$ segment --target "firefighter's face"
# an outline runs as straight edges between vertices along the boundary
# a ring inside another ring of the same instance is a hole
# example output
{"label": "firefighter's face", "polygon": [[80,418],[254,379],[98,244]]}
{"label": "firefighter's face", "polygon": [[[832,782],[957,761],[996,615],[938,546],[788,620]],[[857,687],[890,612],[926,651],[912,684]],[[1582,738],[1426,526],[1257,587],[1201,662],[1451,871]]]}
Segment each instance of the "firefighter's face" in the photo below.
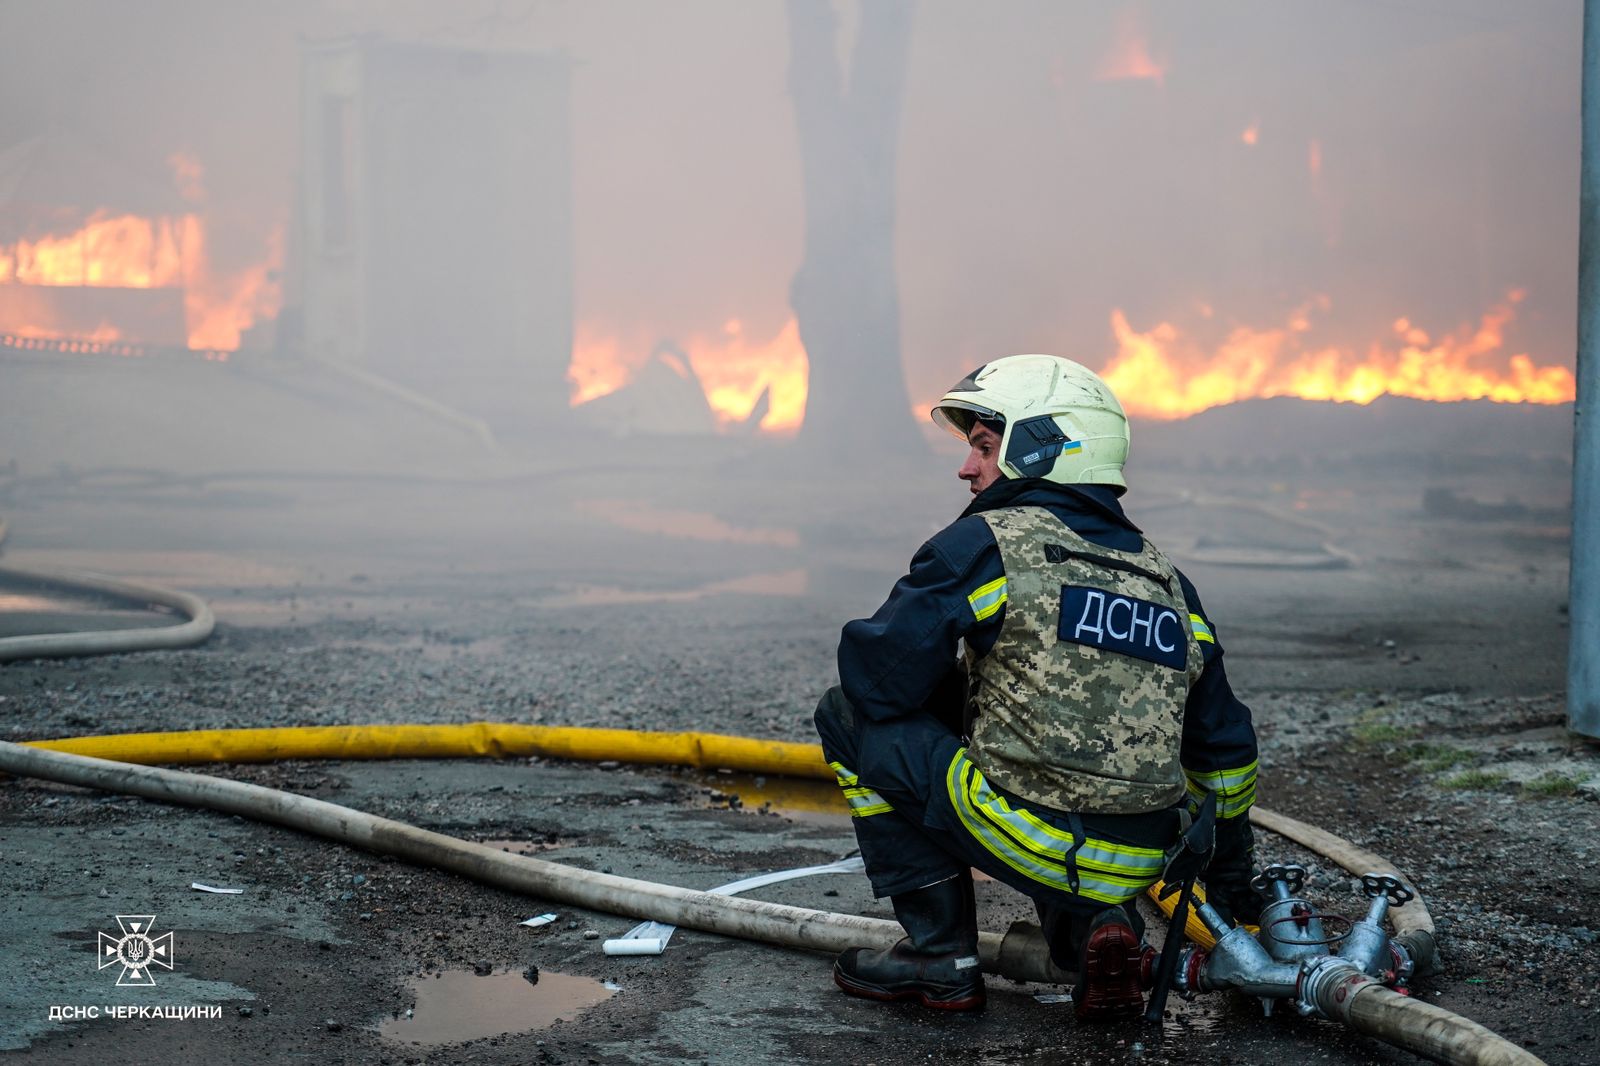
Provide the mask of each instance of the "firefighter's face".
{"label": "firefighter's face", "polygon": [[991,429],[979,422],[975,422],[968,436],[970,451],[964,464],[958,472],[958,477],[968,482],[972,495],[977,495],[992,485],[1001,475],[998,463],[1001,437]]}

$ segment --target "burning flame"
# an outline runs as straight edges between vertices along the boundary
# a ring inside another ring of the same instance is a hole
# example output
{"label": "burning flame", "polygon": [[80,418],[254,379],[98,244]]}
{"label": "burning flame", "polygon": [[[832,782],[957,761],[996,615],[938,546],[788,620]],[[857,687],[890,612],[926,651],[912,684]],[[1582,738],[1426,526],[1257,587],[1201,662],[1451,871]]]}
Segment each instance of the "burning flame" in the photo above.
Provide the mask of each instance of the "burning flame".
{"label": "burning flame", "polygon": [[178,240],[170,220],[157,222],[131,215],[114,216],[108,211],[98,211],[75,233],[21,240],[9,247],[0,247],[0,282],[50,286],[80,286],[145,288],[173,287],[182,284],[181,259]]}
{"label": "burning flame", "polygon": [[[267,238],[265,258],[249,267],[225,274],[213,267],[204,217],[197,213],[151,219],[99,209],[78,230],[21,239],[0,249],[0,283],[44,287],[97,287],[139,289],[182,289],[189,348],[216,352],[238,349],[243,332],[256,322],[275,317],[282,301],[278,276],[283,260],[283,228],[280,224]],[[71,337],[76,340],[103,342],[123,339],[114,325],[107,323],[90,332],[74,329],[67,333],[47,318],[0,324],[0,331],[23,337]],[[196,160],[180,153],[169,160],[182,196],[191,201],[204,199],[203,170]]]}
{"label": "burning flame", "polygon": [[[93,346],[113,343],[121,339],[121,332],[110,324],[103,322],[91,331],[75,330],[72,335],[74,339],[85,343],[87,351]],[[51,339],[61,336],[59,331],[37,326],[21,326],[9,332],[16,336],[26,338]]]}
{"label": "burning flame", "polygon": [[[745,422],[766,392],[768,408],[757,425],[764,431],[790,434],[799,428],[804,415],[808,381],[808,365],[795,320],[791,318],[774,338],[762,342],[749,339],[740,320],[727,320],[719,335],[695,335],[680,343],[713,413],[725,427]],[[628,385],[652,349],[651,341],[625,341],[612,333],[588,324],[579,324],[567,379],[572,383],[571,404],[575,407]]]}
{"label": "burning flame", "polygon": [[1504,336],[1525,293],[1516,289],[1477,322],[1437,339],[1404,317],[1393,322],[1393,340],[1371,344],[1364,357],[1340,347],[1310,348],[1305,342],[1313,311],[1327,311],[1326,297],[1295,311],[1281,328],[1236,327],[1215,351],[1209,353],[1184,338],[1172,324],[1163,321],[1144,333],[1134,329],[1120,309],[1112,310],[1111,325],[1120,349],[1100,373],[1132,414],[1161,419],[1181,418],[1215,406],[1258,397],[1288,396],[1365,404],[1385,394],[1439,401],[1487,399],[1499,402],[1562,403],[1575,399],[1575,375],[1563,366],[1538,366],[1524,353],[1503,356]]}
{"label": "burning flame", "polygon": [[1165,65],[1152,57],[1144,31],[1133,13],[1125,11],[1118,21],[1112,49],[1096,73],[1096,79],[1101,81],[1122,80],[1151,80],[1159,87],[1164,86]]}
{"label": "burning flame", "polygon": [[232,274],[222,275],[212,268],[207,254],[206,231],[198,215],[188,215],[184,217],[185,259],[190,267],[189,284],[184,294],[189,347],[198,350],[238,350],[243,332],[257,322],[275,317],[281,307],[282,293],[279,279],[284,253],[284,231],[281,224],[268,235],[266,258]]}

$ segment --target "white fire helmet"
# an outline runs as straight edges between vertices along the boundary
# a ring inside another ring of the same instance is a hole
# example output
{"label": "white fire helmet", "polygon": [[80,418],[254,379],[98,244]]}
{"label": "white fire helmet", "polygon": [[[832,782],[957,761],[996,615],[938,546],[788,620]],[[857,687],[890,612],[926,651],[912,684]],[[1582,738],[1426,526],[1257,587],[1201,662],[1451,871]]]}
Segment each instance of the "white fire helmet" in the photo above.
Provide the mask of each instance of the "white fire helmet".
{"label": "white fire helmet", "polygon": [[935,422],[966,441],[975,421],[1004,422],[999,458],[1000,473],[1007,478],[1039,478],[1063,484],[1096,484],[1126,488],[1122,471],[1129,449],[1129,425],[1121,403],[1098,375],[1076,362],[1052,355],[1026,354],[997,359],[978,368],[947,392],[930,414]]}

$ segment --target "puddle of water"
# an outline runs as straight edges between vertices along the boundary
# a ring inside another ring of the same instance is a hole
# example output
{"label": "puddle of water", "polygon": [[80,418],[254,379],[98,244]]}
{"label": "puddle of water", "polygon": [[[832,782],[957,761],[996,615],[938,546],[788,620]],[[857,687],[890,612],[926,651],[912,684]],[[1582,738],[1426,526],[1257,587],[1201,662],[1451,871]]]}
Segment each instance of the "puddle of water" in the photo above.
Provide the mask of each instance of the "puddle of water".
{"label": "puddle of water", "polygon": [[629,589],[612,586],[583,586],[537,601],[541,607],[606,606],[647,603],[690,602],[721,594],[737,594],[790,597],[806,595],[809,576],[804,568],[784,571],[760,573],[714,582],[688,589],[668,590]]}
{"label": "puddle of water", "polygon": [[607,499],[582,501],[576,504],[576,509],[632,531],[657,535],[714,542],[794,548],[799,546],[798,532],[790,529],[734,526],[708,513],[674,509],[657,508],[638,501]]}
{"label": "puddle of water", "polygon": [[481,976],[462,970],[411,978],[407,985],[416,998],[412,1017],[389,1017],[377,1027],[381,1038],[400,1043],[437,1045],[547,1028],[557,1020],[572,1020],[582,1011],[609,998],[614,993],[595,979],[542,971],[536,984],[529,982],[521,971],[510,971]]}
{"label": "puddle of water", "polygon": [[[1182,1003],[1175,996],[1168,1002],[1173,1014],[1163,1020],[1161,1028],[1162,1036],[1180,1041],[1198,1035],[1213,1035],[1224,1028],[1226,1004],[1221,995],[1213,995],[1204,1000]],[[1277,1009],[1283,1011],[1292,1010],[1292,1006],[1280,1003]]]}
{"label": "puddle of water", "polygon": [[[818,779],[806,779],[733,773],[695,775],[704,786],[723,794],[737,796],[745,811],[756,812],[765,804],[773,812],[796,820],[838,825],[849,818],[849,809],[838,786],[834,783]],[[708,802],[711,807],[727,807],[727,800],[713,797]]]}

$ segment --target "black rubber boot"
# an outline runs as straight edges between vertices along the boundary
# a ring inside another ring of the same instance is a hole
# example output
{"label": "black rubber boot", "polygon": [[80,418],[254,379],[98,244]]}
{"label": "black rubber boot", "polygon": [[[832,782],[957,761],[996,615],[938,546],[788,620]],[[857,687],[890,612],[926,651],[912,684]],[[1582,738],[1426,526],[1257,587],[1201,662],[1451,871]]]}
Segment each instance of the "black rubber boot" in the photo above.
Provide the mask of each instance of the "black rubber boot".
{"label": "black rubber boot", "polygon": [[1082,947],[1079,965],[1079,984],[1074,994],[1075,1012],[1080,1019],[1091,1020],[1137,1017],[1144,1013],[1144,991],[1152,982],[1156,953],[1144,944],[1123,907],[1111,907],[1091,917]]}
{"label": "black rubber boot", "polygon": [[839,987],[850,994],[880,1000],[914,1000],[929,1008],[945,1010],[975,1010],[985,1006],[985,989],[979,966],[974,896],[970,874],[966,874],[891,898],[895,913],[908,935],[889,949],[852,948],[841,954],[834,964],[834,978]]}

